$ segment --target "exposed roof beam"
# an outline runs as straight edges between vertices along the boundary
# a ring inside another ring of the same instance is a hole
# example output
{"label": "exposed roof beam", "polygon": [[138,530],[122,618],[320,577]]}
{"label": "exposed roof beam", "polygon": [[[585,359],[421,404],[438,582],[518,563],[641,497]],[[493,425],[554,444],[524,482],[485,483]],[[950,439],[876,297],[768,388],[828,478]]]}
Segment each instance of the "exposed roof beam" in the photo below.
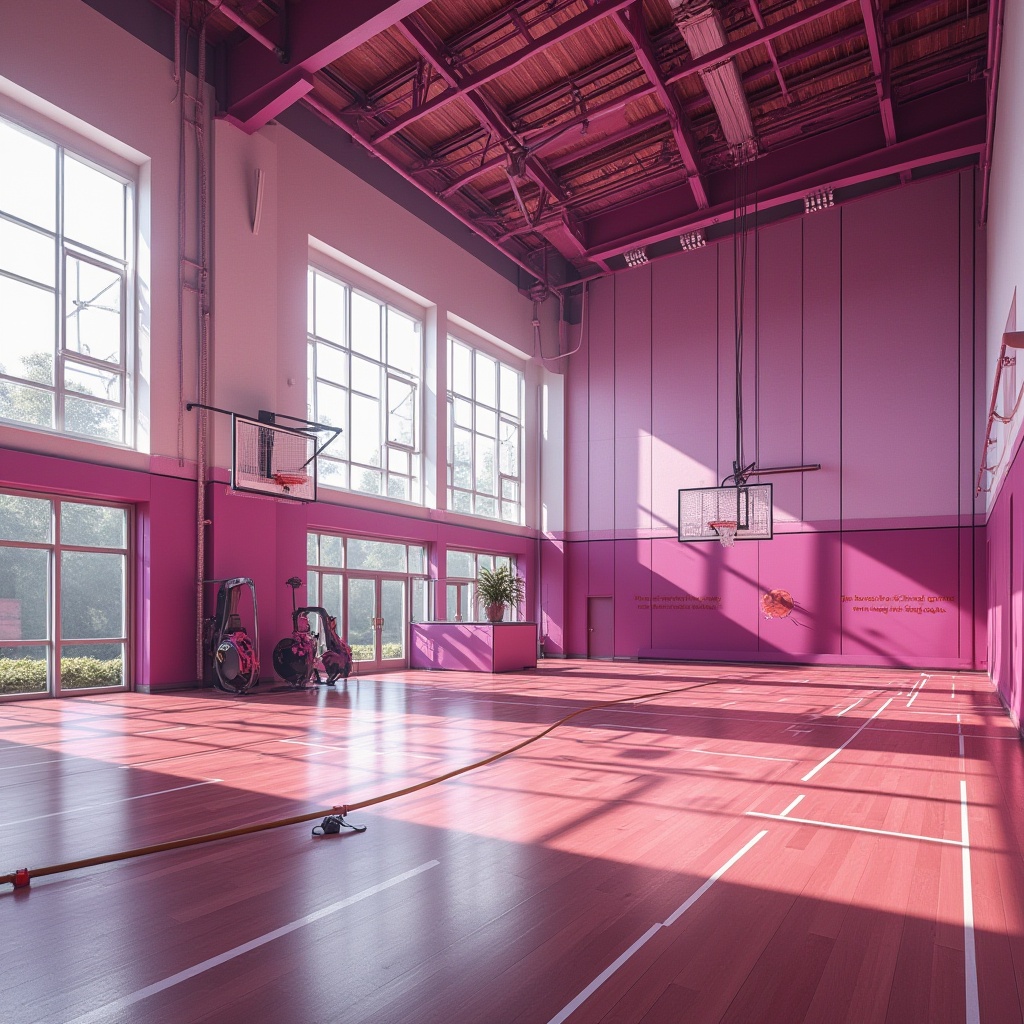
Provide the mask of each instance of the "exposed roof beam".
{"label": "exposed roof beam", "polygon": [[[784,101],[788,104],[790,100],[787,86],[780,67],[773,42],[769,40],[766,44],[767,52],[781,90]],[[766,24],[759,7],[759,0],[748,0],[751,12],[760,30],[765,30]]]}
{"label": "exposed roof beam", "polygon": [[821,18],[834,13],[860,0],[826,0],[824,2],[783,19],[705,55],[699,59],[687,62],[665,77],[665,84],[670,85],[692,75],[712,68],[724,61],[772,40],[786,33],[805,27]]}
{"label": "exposed roof beam", "polygon": [[710,203],[701,177],[697,154],[698,149],[687,119],[675,94],[666,85],[643,20],[643,7],[642,0],[637,1],[616,15],[634,49],[638,60],[668,116],[674,141],[686,168],[689,182],[698,208],[706,208]]}
{"label": "exposed roof beam", "polygon": [[[801,145],[786,148],[757,158],[758,208],[767,209],[798,200],[811,191],[826,186],[839,188],[892,175],[899,175],[937,163],[978,155],[985,146],[985,117],[979,116],[880,149],[869,140],[878,138],[877,124],[866,119],[857,132],[847,124],[811,141],[812,151]],[[606,260],[636,246],[650,244],[733,217],[735,213],[733,200],[721,202],[704,211],[694,211],[681,187],[651,199],[644,199],[591,219],[587,225],[588,236],[599,239],[588,253],[588,258]],[[834,163],[814,166],[807,159],[813,150],[834,149],[843,144],[847,153]],[[715,194],[729,194],[724,179],[732,174],[728,170],[712,177],[723,178],[723,186]],[[832,137],[836,145],[822,147],[822,138]]]}
{"label": "exposed roof beam", "polygon": [[896,133],[891,92],[891,86],[889,70],[889,55],[883,38],[875,5],[874,0],[860,0],[875,81],[876,92],[879,102],[883,128],[887,146],[893,145],[896,140]]}
{"label": "exposed roof beam", "polygon": [[[464,90],[477,88],[498,77],[551,46],[568,38],[572,35],[625,7],[635,0],[596,0],[589,8],[538,38],[532,43],[476,72],[462,77],[458,88],[454,86],[426,101],[393,122],[374,141],[380,141],[392,134],[403,129],[423,116],[439,109],[461,96]],[[360,110],[342,111],[342,115],[364,113]]]}
{"label": "exposed roof beam", "polygon": [[283,109],[308,91],[304,84],[311,81],[310,76],[426,4],[430,0],[361,0],[357,3],[328,0],[306,0],[287,6],[287,19],[282,15],[261,27],[261,32],[285,53],[288,62],[282,63],[257,39],[245,38],[227,49],[227,119],[247,132],[255,132]]}
{"label": "exposed roof beam", "polygon": [[[483,95],[472,88],[466,88],[464,82],[450,69],[442,43],[419,17],[412,16],[400,23],[398,27],[409,41],[436,70],[450,87],[460,91],[463,101],[468,104],[482,123],[513,151],[518,150],[524,154],[521,172],[551,196],[558,204],[565,204],[567,197],[563,187],[536,155],[527,155],[520,137],[516,134],[504,112]],[[566,235],[579,256],[585,254],[586,246],[582,230],[568,211],[563,211],[563,223]]]}

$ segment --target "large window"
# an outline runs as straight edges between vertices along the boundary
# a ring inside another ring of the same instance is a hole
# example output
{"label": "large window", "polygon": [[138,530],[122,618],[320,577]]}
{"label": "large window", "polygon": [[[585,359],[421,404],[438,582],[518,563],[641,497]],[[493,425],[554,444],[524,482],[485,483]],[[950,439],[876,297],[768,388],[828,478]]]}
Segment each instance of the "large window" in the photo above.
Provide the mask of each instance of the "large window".
{"label": "large window", "polygon": [[0,694],[52,694],[126,687],[128,620],[128,541],[131,511],[124,507],[18,494],[0,494]]}
{"label": "large window", "polygon": [[[505,565],[515,570],[515,560],[510,556],[468,551],[448,550],[446,563],[445,598],[446,621],[482,621],[484,610],[477,606],[476,582],[481,569],[494,570]],[[519,618],[520,609],[513,607],[509,609],[510,620],[514,621]]]}
{"label": "large window", "polygon": [[420,398],[422,374],[422,321],[388,301],[378,298],[311,267],[308,273],[309,414],[311,419],[342,428],[342,434],[318,460],[318,475],[320,484],[417,503],[422,503]]}
{"label": "large window", "polygon": [[131,407],[132,331],[134,188],[130,181],[51,140],[0,117],[0,421],[122,445],[134,444]]}
{"label": "large window", "polygon": [[522,441],[523,435],[523,374],[512,367],[454,338],[449,337],[448,421],[449,429],[448,456],[448,507],[452,510],[517,524],[522,523],[523,489]]}

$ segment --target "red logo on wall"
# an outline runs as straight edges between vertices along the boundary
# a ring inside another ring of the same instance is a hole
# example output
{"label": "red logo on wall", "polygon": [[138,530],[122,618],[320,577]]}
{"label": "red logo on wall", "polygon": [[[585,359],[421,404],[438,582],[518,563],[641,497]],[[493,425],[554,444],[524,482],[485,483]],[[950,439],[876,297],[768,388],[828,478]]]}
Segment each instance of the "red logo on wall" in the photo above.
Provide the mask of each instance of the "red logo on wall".
{"label": "red logo on wall", "polygon": [[783,589],[774,589],[765,593],[761,599],[761,605],[764,615],[768,619],[788,617],[793,610],[795,603],[790,593]]}

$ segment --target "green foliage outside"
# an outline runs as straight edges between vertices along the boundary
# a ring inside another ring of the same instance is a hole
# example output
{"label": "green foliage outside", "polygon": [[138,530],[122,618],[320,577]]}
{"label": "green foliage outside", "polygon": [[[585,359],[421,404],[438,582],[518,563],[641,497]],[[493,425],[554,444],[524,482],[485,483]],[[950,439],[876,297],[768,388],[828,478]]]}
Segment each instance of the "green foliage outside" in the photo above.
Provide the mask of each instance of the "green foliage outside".
{"label": "green foliage outside", "polygon": [[[62,687],[69,688],[113,687],[122,685],[122,659],[103,660],[87,657],[62,659]],[[32,693],[46,691],[46,661],[41,659],[22,658],[18,659],[0,659],[0,694]]]}
{"label": "green foliage outside", "polygon": [[[373,660],[374,654],[374,648],[372,644],[353,644],[352,649],[353,661],[364,661]],[[403,644],[397,643],[382,643],[382,659],[387,660],[404,658]]]}

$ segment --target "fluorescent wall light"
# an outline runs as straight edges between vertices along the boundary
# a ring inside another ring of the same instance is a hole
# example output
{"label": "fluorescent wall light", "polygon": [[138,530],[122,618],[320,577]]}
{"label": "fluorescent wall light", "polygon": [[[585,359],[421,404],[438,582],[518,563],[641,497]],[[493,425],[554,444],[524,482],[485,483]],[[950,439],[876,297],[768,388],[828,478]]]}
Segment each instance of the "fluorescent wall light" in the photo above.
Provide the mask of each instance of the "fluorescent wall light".
{"label": "fluorescent wall light", "polygon": [[691,251],[706,246],[706,238],[702,230],[699,229],[685,233],[678,237],[683,251]]}
{"label": "fluorescent wall light", "polygon": [[641,246],[628,250],[623,254],[628,267],[636,267],[647,263],[648,259],[645,248]]}
{"label": "fluorescent wall light", "polygon": [[832,187],[823,188],[809,194],[804,197],[804,205],[805,213],[817,212],[834,206],[834,195]]}

